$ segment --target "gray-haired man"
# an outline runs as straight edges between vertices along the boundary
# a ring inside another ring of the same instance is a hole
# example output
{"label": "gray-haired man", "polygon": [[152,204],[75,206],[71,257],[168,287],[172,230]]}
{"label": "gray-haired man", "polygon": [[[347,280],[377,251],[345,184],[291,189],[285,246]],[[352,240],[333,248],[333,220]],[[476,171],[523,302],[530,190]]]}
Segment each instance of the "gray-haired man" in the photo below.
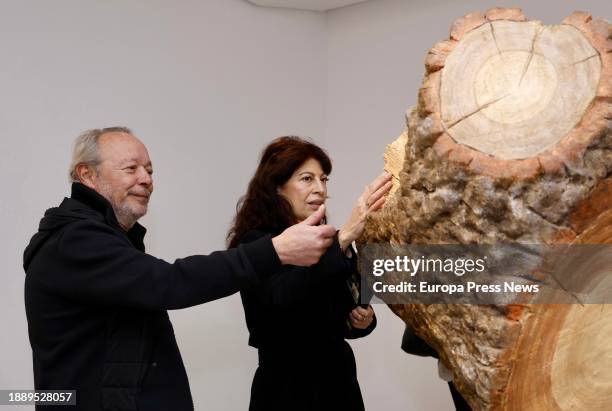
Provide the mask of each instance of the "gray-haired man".
{"label": "gray-haired man", "polygon": [[146,213],[153,189],[152,164],[145,146],[125,127],[88,130],[77,139],[71,168],[72,194],[57,207],[47,211],[24,254],[26,312],[33,355],[35,388],[40,389],[77,389],[77,410],[188,410],[193,408],[187,377],[166,310],[184,308],[227,296],[258,282],[259,278],[282,264],[313,265],[332,241],[336,229],[330,226],[317,226],[324,212],[323,208],[304,222],[289,228],[277,237],[268,237],[234,249],[180,259],[171,264],[144,253],[143,238],[146,230],[136,221]]}

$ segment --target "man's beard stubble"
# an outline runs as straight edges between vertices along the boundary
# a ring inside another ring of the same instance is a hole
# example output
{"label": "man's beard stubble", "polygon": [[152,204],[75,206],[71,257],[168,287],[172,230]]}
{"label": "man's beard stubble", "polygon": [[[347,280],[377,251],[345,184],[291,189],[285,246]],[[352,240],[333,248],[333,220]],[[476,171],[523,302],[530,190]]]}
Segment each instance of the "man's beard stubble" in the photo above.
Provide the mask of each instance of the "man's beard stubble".
{"label": "man's beard stubble", "polygon": [[136,213],[127,202],[127,198],[123,203],[116,202],[112,196],[113,190],[111,186],[104,182],[99,182],[98,187],[99,193],[110,202],[116,217],[121,227],[127,231],[136,223],[138,219],[142,217],[145,214]]}

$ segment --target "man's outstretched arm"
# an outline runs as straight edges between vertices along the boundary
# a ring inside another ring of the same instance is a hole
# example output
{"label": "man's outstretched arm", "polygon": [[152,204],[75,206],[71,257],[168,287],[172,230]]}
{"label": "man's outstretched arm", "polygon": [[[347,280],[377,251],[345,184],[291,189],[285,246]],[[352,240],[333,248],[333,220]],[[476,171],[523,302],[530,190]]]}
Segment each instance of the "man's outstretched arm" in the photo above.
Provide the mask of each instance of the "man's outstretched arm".
{"label": "man's outstretched arm", "polygon": [[[282,264],[308,265],[316,262],[332,240],[327,235],[335,232],[332,226],[314,226],[322,214],[323,209],[317,215],[288,229],[273,239],[269,236],[230,250],[213,252],[209,255],[197,255],[179,259],[172,264],[135,249],[123,235],[107,225],[87,220],[70,224],[61,235],[54,247],[46,248],[41,253],[51,253],[46,258],[35,259],[29,270],[31,283],[70,299],[93,305],[119,305],[150,309],[179,309],[222,298],[258,282],[262,278],[277,272]],[[46,267],[37,267],[37,261],[56,261]]]}

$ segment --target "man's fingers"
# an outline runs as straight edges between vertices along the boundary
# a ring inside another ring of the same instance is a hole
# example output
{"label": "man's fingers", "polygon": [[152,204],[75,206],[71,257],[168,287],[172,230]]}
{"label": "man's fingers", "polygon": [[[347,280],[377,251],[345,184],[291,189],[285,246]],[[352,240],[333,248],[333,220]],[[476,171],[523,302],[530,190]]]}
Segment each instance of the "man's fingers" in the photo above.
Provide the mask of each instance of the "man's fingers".
{"label": "man's fingers", "polygon": [[325,206],[323,203],[315,212],[305,219],[302,223],[307,225],[314,226],[318,225],[325,214]]}
{"label": "man's fingers", "polygon": [[333,226],[329,225],[320,225],[322,226],[311,227],[307,230],[314,230],[316,234],[312,239],[315,240],[316,238],[316,246],[311,249],[312,253],[309,265],[316,264],[319,260],[322,254],[332,245],[334,238],[336,234],[336,230]]}
{"label": "man's fingers", "polygon": [[336,233],[336,229],[334,226],[328,225],[322,225],[315,228],[319,231],[319,233],[323,238],[330,239],[334,237]]}

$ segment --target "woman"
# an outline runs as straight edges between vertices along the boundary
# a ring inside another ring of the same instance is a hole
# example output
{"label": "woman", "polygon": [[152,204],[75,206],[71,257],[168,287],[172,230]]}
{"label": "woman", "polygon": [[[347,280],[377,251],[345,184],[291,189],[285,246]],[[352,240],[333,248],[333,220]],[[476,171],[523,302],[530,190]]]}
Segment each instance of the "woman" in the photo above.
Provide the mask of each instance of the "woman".
{"label": "woman", "polygon": [[[250,411],[299,410],[363,410],[364,406],[356,376],[355,360],[352,351],[345,338],[358,338],[368,335],[377,324],[371,306],[359,307],[349,289],[348,280],[355,271],[355,256],[350,244],[362,234],[366,214],[382,207],[385,197],[391,186],[389,174],[384,173],[365,189],[346,224],[339,231],[337,237],[318,263],[310,267],[284,266],[281,271],[272,274],[257,287],[241,293],[247,324],[250,334],[249,344],[259,350],[259,365],[253,381],[250,406]],[[237,208],[237,214],[228,236],[230,248],[266,235],[276,235],[289,226],[304,220],[326,202],[327,194],[327,181],[332,168],[330,159],[321,148],[297,137],[282,137],[272,142],[264,151],[257,170]]]}

